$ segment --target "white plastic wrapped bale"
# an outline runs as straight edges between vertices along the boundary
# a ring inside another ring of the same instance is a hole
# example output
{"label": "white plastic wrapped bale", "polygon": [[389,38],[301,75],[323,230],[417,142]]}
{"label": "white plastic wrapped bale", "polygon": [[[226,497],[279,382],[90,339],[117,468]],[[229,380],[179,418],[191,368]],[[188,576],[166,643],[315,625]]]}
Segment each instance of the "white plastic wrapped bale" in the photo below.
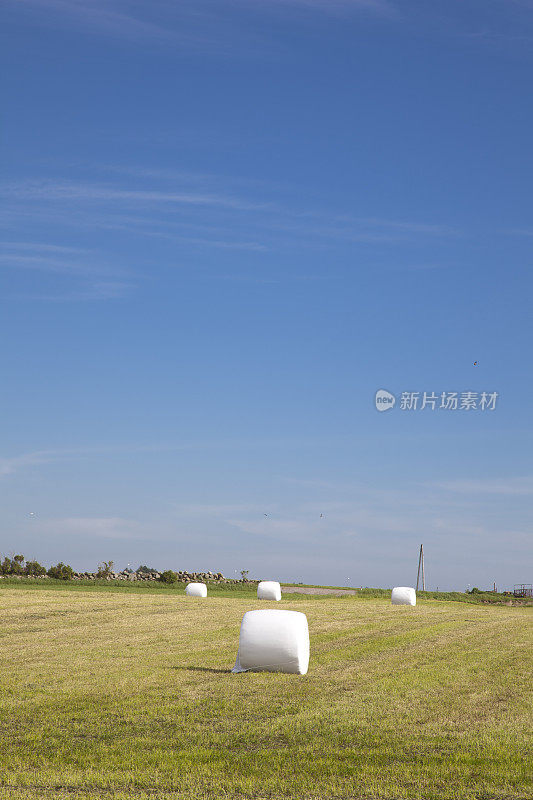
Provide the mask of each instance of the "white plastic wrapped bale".
{"label": "white plastic wrapped bale", "polygon": [[186,595],[193,597],[198,597],[203,598],[207,597],[207,588],[206,584],[202,583],[189,583],[186,587],[185,591]]}
{"label": "white plastic wrapped bale", "polygon": [[278,581],[262,581],[258,583],[257,594],[258,599],[280,601],[281,599],[281,587]]}
{"label": "white plastic wrapped bale", "polygon": [[307,673],[310,653],[308,622],[305,614],[295,611],[267,609],[246,612],[242,620],[240,632],[239,647],[235,666],[232,672],[238,673],[250,670],[261,671],[283,672],[303,675]]}
{"label": "white plastic wrapped bale", "polygon": [[391,603],[397,605],[407,605],[416,606],[416,593],[414,588],[410,587],[396,587],[392,589]]}

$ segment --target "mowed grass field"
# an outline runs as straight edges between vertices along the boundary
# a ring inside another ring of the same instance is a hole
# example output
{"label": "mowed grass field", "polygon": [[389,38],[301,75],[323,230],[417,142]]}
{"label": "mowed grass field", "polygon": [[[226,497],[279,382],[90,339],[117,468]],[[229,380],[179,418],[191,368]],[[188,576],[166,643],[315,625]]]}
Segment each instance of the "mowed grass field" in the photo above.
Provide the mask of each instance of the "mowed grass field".
{"label": "mowed grass field", "polygon": [[[163,798],[293,798],[301,800],[342,798],[523,800],[533,798],[532,725],[533,610],[425,600],[415,607],[392,607],[386,599],[286,595],[279,604],[258,602],[254,595],[197,600],[177,594],[50,590],[8,586],[0,589],[0,798],[31,798]],[[282,607],[307,613],[311,638],[311,664],[307,676],[264,673],[229,674],[237,652],[240,621],[245,610]]]}

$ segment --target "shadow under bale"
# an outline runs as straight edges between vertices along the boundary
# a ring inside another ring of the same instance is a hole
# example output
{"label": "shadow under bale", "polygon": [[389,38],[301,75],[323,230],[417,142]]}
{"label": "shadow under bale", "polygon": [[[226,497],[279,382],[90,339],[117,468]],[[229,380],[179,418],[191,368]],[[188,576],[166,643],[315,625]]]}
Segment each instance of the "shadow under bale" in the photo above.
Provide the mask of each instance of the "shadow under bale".
{"label": "shadow under bale", "polygon": [[170,668],[174,670],[191,671],[197,671],[210,673],[214,673],[231,674],[231,669],[221,669],[205,667],[195,666],[173,666]]}

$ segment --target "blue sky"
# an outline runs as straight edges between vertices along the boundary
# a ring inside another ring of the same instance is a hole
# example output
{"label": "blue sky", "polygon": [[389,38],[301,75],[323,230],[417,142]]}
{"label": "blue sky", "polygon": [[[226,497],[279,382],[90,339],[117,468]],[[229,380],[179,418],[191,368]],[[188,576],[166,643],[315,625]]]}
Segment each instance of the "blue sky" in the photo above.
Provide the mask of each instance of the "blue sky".
{"label": "blue sky", "polygon": [[[229,575],[244,568],[257,577],[382,587],[414,583],[419,543],[424,542],[429,587],[507,586],[532,579],[532,422],[531,319],[533,222],[531,188],[533,2],[420,2],[289,0],[151,1],[8,0],[4,6],[3,69],[1,316],[2,336],[1,549],[89,570],[101,560],[187,569],[219,569]],[[495,410],[401,409],[403,392],[498,392]],[[373,397],[379,388],[395,393],[397,404],[385,413],[377,413]]]}

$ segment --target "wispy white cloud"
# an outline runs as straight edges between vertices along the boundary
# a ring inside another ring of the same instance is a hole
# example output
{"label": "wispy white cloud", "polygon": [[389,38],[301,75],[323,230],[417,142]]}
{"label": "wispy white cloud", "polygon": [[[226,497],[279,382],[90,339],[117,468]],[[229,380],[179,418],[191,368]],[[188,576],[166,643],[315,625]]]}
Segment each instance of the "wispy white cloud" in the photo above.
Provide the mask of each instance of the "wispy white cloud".
{"label": "wispy white cloud", "polygon": [[48,465],[64,461],[78,460],[87,457],[125,453],[152,452],[187,449],[196,445],[171,446],[173,445],[141,445],[119,446],[108,445],[102,446],[83,446],[71,448],[53,448],[40,450],[9,457],[0,457],[0,477],[15,474],[22,470],[36,466]]}
{"label": "wispy white cloud", "polygon": [[[175,242],[196,246],[203,248],[212,248],[224,250],[234,250],[241,251],[262,252],[267,250],[268,246],[262,243],[254,241],[244,241],[216,239],[206,236],[202,237],[181,235],[177,233],[170,233],[162,230],[138,227],[137,233],[141,232],[143,235]],[[119,226],[127,230],[133,228],[132,224]]]}
{"label": "wispy white cloud", "polygon": [[[485,552],[495,549],[502,536],[522,547],[527,543],[524,532],[527,521],[527,509],[517,506],[510,515],[504,495],[531,495],[533,491],[533,477],[521,478],[503,478],[498,481],[454,481],[422,485],[414,481],[393,489],[375,482],[359,481],[343,484],[321,479],[314,480],[293,478],[282,481],[295,489],[288,494],[284,493],[272,502],[246,504],[242,503],[212,504],[176,507],[179,517],[210,527],[217,519],[221,530],[233,531],[257,541],[257,546],[264,547],[270,540],[275,547],[304,546],[316,551],[324,547],[326,542],[339,553],[362,545],[368,547],[373,540],[389,553],[401,553],[406,544],[413,551],[413,560],[420,541],[430,544],[434,559],[448,547],[461,544],[465,552],[472,552],[482,544]],[[492,492],[499,495],[499,502],[493,505],[489,514],[486,510],[486,499],[478,494]],[[456,491],[458,499],[449,494]]]}
{"label": "wispy white cloud", "polygon": [[[18,242],[5,242],[2,246],[6,252],[0,253],[0,268],[18,271],[35,271],[63,276],[65,280],[58,290],[41,292],[12,291],[5,298],[9,300],[31,300],[51,302],[107,301],[124,297],[135,288],[135,284],[119,279],[128,274],[124,269],[106,262],[100,254],[79,248],[46,243]],[[94,279],[88,282],[88,278]]]}
{"label": "wispy white cloud", "polygon": [[65,291],[61,293],[51,294],[42,293],[38,294],[18,294],[12,295],[12,298],[22,300],[33,300],[41,302],[53,302],[60,303],[81,302],[114,300],[127,297],[136,286],[135,284],[123,282],[111,281],[101,281],[83,287],[73,291]]}
{"label": "wispy white cloud", "polygon": [[[221,524],[259,538],[314,542],[331,536],[340,542],[376,534],[393,539],[418,537],[424,533],[437,532],[441,536],[451,535],[460,529],[464,535],[480,535],[489,529],[471,521],[463,506],[459,509],[447,502],[443,492],[436,490],[421,500],[419,487],[412,485],[401,491],[392,491],[383,487],[358,484],[340,486],[323,481],[304,481],[293,482],[313,494],[305,501],[295,498],[288,502],[257,504],[232,504],[180,505],[175,508],[181,516],[207,520],[218,517]],[[344,499],[331,499],[342,495],[346,495]]]}
{"label": "wispy white cloud", "polygon": [[[290,446],[322,445],[324,440],[318,438],[314,440],[284,439],[277,439],[270,437],[266,439],[227,439],[173,443],[169,442],[141,443],[122,444],[118,445],[110,444],[103,445],[99,444],[88,446],[47,448],[17,455],[0,457],[0,477],[16,473],[22,470],[33,466],[48,465],[64,461],[71,461],[106,455],[123,455],[141,453],[166,453],[196,451],[248,449],[252,447],[281,447]],[[206,507],[190,505],[186,507],[192,512],[195,507],[198,511]],[[234,504],[227,508],[235,508]],[[239,510],[243,507],[238,504]]]}
{"label": "wispy white cloud", "polygon": [[[446,225],[420,223],[415,221],[398,221],[387,219],[369,219],[362,217],[335,216],[322,212],[309,212],[287,211],[283,218],[266,223],[263,219],[260,225],[301,238],[311,236],[325,240],[368,243],[392,243],[424,237],[448,237],[457,235],[458,231]],[[293,221],[287,223],[287,218],[306,219],[307,225]]]}
{"label": "wispy white cloud", "polygon": [[515,229],[510,229],[504,232],[510,235],[522,236],[529,237],[533,237],[533,228],[519,228]]}
{"label": "wispy white cloud", "polygon": [[39,242],[33,242],[3,241],[2,246],[8,250],[35,251],[39,253],[46,252],[61,254],[77,254],[90,252],[83,248],[66,246]]}
{"label": "wispy white cloud", "polygon": [[16,269],[26,269],[74,275],[85,275],[117,273],[116,268],[111,268],[107,265],[101,264],[96,260],[90,262],[90,263],[77,261],[72,258],[57,258],[46,255],[32,255],[11,253],[9,254],[0,254],[0,266],[10,267]]}
{"label": "wispy white cloud", "polygon": [[389,15],[397,12],[396,6],[387,0],[241,0],[241,4],[268,7],[300,7],[306,9],[315,9],[323,12],[330,13],[348,12],[353,10],[358,11],[368,11],[382,15],[383,14]]}
{"label": "wispy white cloud", "polygon": [[181,504],[174,504],[174,508],[177,513],[185,515],[200,516],[205,516],[205,515],[217,517],[243,513],[258,514],[264,512],[264,508],[256,504],[245,503],[221,504],[205,504],[183,503]]}
{"label": "wispy white cloud", "polygon": [[360,225],[364,225],[370,228],[381,228],[393,231],[399,231],[411,233],[418,233],[432,235],[443,235],[453,234],[458,231],[446,225],[421,223],[413,221],[402,221],[386,219],[370,218],[359,218],[355,220],[347,218],[346,223],[355,222]]}
{"label": "wispy white cloud", "polygon": [[68,517],[66,518],[52,519],[39,522],[39,527],[52,533],[72,537],[92,537],[116,539],[140,539],[145,538],[146,532],[138,522],[119,517]]}
{"label": "wispy white cloud", "polygon": [[[417,240],[423,237],[455,237],[459,231],[445,224],[412,220],[357,216],[349,214],[306,208],[265,198],[263,190],[257,186],[253,200],[230,191],[206,191],[205,176],[201,176],[202,188],[191,188],[189,176],[187,188],[172,191],[151,186],[132,189],[115,184],[57,181],[31,181],[3,185],[0,193],[23,206],[11,209],[12,222],[16,222],[17,212],[25,219],[33,213],[40,219],[51,213],[49,208],[43,209],[43,205],[54,204],[55,219],[72,225],[91,226],[112,230],[127,230],[139,235],[170,239],[197,246],[241,250],[259,251],[286,244],[304,246],[311,238],[324,244],[338,242],[382,243],[387,244]],[[210,210],[209,224],[206,224],[206,209]],[[226,235],[228,230],[234,231],[231,238]]]}
{"label": "wispy white cloud", "polygon": [[493,43],[503,43],[507,44],[520,43],[527,43],[533,41],[533,35],[503,33],[500,31],[492,31],[485,28],[480,30],[461,34],[464,39],[483,42],[488,44]]}
{"label": "wispy white cloud", "polygon": [[[226,562],[232,563],[238,552],[239,562],[231,565],[251,567],[258,576],[276,575],[297,580],[304,561],[311,556],[316,559],[316,580],[339,583],[341,573],[367,585],[392,585],[416,579],[416,560],[420,541],[427,549],[427,577],[432,588],[442,581],[443,566],[451,551],[460,552],[460,562],[454,566],[454,588],[465,588],[467,581],[497,580],[496,564],[502,569],[502,540],[528,558],[531,539],[528,529],[527,502],[510,504],[505,496],[517,490],[530,496],[533,489],[533,477],[523,478],[503,478],[498,481],[445,482],[425,485],[411,481],[392,491],[378,479],[339,485],[329,480],[293,479],[294,491],[284,495],[281,482],[277,490],[270,485],[267,500],[244,501],[230,493],[227,501],[207,503],[167,502],[164,509],[150,519],[150,513],[132,518],[120,515],[92,514],[48,519],[39,515],[31,522],[31,530],[73,538],[164,541],[182,536],[184,542],[189,540],[191,531],[201,532],[202,538],[210,543],[210,553],[224,551]],[[4,461],[4,470],[12,471],[45,460],[112,452],[126,452],[127,448],[89,448],[69,451],[46,451]],[[495,488],[501,502],[487,510],[486,493]],[[155,445],[130,448],[131,452],[182,449]],[[459,492],[461,503],[451,500],[449,485]],[[279,565],[272,571],[275,560],[281,554]],[[212,562],[201,568],[218,566]],[[462,502],[467,491],[468,501]]]}
{"label": "wispy white cloud", "polygon": [[236,197],[190,192],[177,192],[121,189],[109,185],[105,186],[78,183],[41,181],[15,184],[4,186],[2,193],[8,196],[21,199],[42,200],[76,200],[112,202],[118,200],[127,202],[148,204],[157,203],[197,206],[213,206],[236,210],[251,211],[262,211],[268,208],[270,204],[250,202]]}
{"label": "wispy white cloud", "polygon": [[46,451],[39,451],[8,458],[0,457],[0,476],[4,476],[12,474],[24,468],[47,463],[53,460],[51,454]]}
{"label": "wispy white cloud", "polygon": [[[431,222],[336,213],[327,208],[306,208],[291,200],[288,187],[241,184],[239,191],[235,191],[235,182],[227,177],[173,173],[134,167],[130,177],[126,167],[118,169],[111,183],[108,176],[114,171],[104,164],[107,181],[101,184],[86,180],[30,180],[4,184],[0,189],[0,194],[10,200],[9,214],[4,220],[13,230],[42,229],[50,223],[56,231],[62,226],[68,237],[66,242],[29,242],[9,240],[0,256],[0,268],[63,275],[64,286],[48,285],[52,280],[44,281],[41,290],[28,292],[25,286],[10,295],[11,299],[60,303],[103,302],[126,298],[136,289],[135,282],[152,275],[152,261],[142,262],[141,248],[136,252],[131,243],[145,237],[162,242],[163,267],[176,266],[178,257],[192,250],[207,249],[239,253],[254,253],[332,249],[347,243],[388,246],[456,236],[458,232],[447,225]],[[246,269],[244,276],[226,267],[210,277],[220,280],[248,281],[265,284],[297,279],[290,275]],[[113,248],[103,253],[70,245],[75,229],[104,232],[99,241],[114,239]],[[118,263],[118,252],[127,251],[128,268]],[[301,280],[317,279],[306,270]]]}
{"label": "wispy white cloud", "polygon": [[533,476],[525,476],[521,477],[514,477],[502,479],[490,479],[476,480],[464,479],[430,484],[430,486],[448,491],[462,493],[473,494],[516,495],[521,495],[528,496],[533,495]]}
{"label": "wispy white cloud", "polygon": [[[228,236],[228,227],[199,224],[191,220],[167,219],[135,209],[129,214],[117,209],[117,205],[103,213],[99,210],[88,211],[86,207],[77,209],[66,202],[61,208],[57,207],[54,212],[36,206],[12,209],[4,215],[4,224],[9,220],[12,226],[30,219],[44,223],[53,223],[81,229],[85,228],[106,231],[127,232],[134,235],[190,245],[197,247],[240,251],[261,252],[270,248],[265,242],[243,238],[223,238]],[[3,243],[9,252],[0,255],[0,262],[7,266],[56,272],[87,274],[102,274],[120,276],[128,274],[125,270],[99,264],[98,269],[93,269],[98,259],[102,260],[102,255],[96,252],[75,248],[47,245],[16,243]],[[75,261],[76,256],[88,262],[92,258],[92,266]],[[22,249],[17,254],[16,249]]]}
{"label": "wispy white cloud", "polygon": [[279,12],[298,9],[307,13],[315,12],[340,15],[356,11],[390,17],[396,14],[395,6],[388,0],[236,0],[232,8],[211,0],[182,0],[178,3],[169,3],[158,0],[127,2],[88,0],[11,0],[12,4],[33,10],[35,21],[48,25],[77,27],[86,32],[96,33],[135,43],[143,42],[169,45],[227,51],[227,45],[234,38],[240,39],[240,50],[243,46],[240,26],[248,22],[248,39],[260,39],[259,34],[253,35],[254,19],[258,13],[275,10]]}
{"label": "wispy white cloud", "polygon": [[[175,42],[180,41],[186,43],[196,38],[191,33],[187,34],[162,24],[157,24],[140,16],[118,10],[117,6],[110,3],[96,3],[92,0],[16,0],[17,5],[23,5],[45,13],[42,21],[49,25],[58,22],[68,22],[82,26],[85,31],[90,30],[132,41],[147,40],[155,40],[161,42]],[[145,3],[144,8],[149,11],[151,3]]]}

